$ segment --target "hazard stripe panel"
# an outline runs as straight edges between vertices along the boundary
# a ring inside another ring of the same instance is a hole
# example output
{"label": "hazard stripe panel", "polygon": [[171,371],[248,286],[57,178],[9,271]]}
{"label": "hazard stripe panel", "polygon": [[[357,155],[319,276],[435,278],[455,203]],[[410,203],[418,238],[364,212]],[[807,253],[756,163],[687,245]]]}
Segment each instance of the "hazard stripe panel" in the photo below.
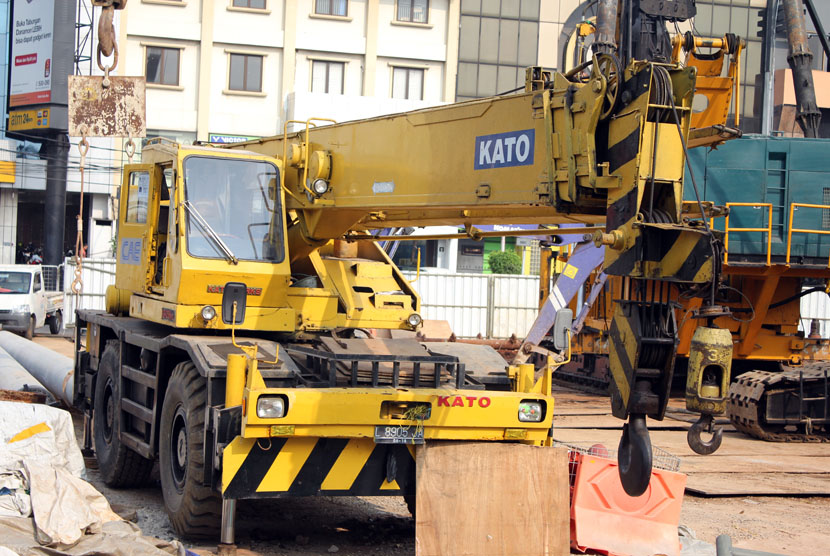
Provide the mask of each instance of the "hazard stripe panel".
{"label": "hazard stripe panel", "polygon": [[224,497],[233,499],[262,497],[280,495],[395,495],[414,494],[415,480],[414,451],[410,445],[376,444],[369,438],[350,439],[305,437],[261,439],[249,439],[238,437],[224,449],[222,481]]}

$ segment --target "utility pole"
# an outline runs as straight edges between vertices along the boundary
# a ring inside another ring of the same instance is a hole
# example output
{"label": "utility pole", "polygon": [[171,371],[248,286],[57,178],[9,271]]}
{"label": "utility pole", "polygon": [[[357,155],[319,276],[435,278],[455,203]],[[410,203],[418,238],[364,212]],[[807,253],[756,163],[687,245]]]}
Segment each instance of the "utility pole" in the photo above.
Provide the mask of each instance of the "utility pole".
{"label": "utility pole", "polygon": [[70,145],[68,137],[64,132],[58,132],[50,135],[43,148],[47,159],[45,206],[43,224],[44,251],[43,262],[48,265],[58,265],[63,262],[64,254],[64,243],[68,157]]}

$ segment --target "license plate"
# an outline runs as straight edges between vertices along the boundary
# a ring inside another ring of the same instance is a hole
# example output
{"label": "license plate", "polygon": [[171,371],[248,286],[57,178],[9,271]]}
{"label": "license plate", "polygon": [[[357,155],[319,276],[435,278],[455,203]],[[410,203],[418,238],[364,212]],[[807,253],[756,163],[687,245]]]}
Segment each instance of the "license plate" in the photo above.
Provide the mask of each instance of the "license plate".
{"label": "license plate", "polygon": [[409,426],[375,426],[374,441],[379,444],[424,444],[424,432],[423,427]]}

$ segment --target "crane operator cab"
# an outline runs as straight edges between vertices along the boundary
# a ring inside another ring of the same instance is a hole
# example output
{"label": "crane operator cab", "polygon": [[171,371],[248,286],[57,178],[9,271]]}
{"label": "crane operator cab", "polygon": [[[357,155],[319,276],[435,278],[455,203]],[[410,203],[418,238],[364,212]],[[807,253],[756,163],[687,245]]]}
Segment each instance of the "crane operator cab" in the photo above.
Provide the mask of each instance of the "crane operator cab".
{"label": "crane operator cab", "polygon": [[277,159],[248,151],[182,145],[156,140],[144,147],[141,164],[126,165],[121,188],[116,283],[107,290],[107,312],[117,315],[127,315],[178,328],[227,330],[231,327],[217,316],[226,282],[245,283],[247,290],[247,312],[237,329],[276,332],[328,330],[340,327],[372,327],[414,329],[420,324],[418,295],[384,252],[373,242],[352,243],[347,255],[335,248],[335,241],[324,241],[293,262],[288,259],[289,245],[293,254],[307,246],[287,232],[285,194],[281,184],[282,163]]}
{"label": "crane operator cab", "polygon": [[253,153],[221,151],[208,147],[184,146],[157,140],[144,147],[143,163],[126,166],[120,197],[116,284],[108,290],[108,308],[115,314],[126,314],[177,327],[224,328],[214,309],[221,304],[223,284],[229,281],[245,282],[248,288],[249,321],[242,327],[284,330],[293,329],[294,316],[285,295],[290,276],[286,253],[282,193],[280,189],[280,163],[272,158]]}

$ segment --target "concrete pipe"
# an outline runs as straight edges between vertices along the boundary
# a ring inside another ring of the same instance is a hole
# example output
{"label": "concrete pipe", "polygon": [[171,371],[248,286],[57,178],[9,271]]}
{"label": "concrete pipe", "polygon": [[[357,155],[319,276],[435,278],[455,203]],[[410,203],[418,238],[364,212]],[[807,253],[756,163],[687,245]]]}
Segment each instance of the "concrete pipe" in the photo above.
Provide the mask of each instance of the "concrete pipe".
{"label": "concrete pipe", "polygon": [[74,390],[74,363],[71,359],[7,331],[0,331],[0,346],[48,390],[55,398],[63,401],[68,405],[72,405]]}
{"label": "concrete pipe", "polygon": [[12,391],[25,392],[36,392],[46,394],[51,398],[45,387],[36,379],[11,356],[4,349],[0,348],[0,389]]}

